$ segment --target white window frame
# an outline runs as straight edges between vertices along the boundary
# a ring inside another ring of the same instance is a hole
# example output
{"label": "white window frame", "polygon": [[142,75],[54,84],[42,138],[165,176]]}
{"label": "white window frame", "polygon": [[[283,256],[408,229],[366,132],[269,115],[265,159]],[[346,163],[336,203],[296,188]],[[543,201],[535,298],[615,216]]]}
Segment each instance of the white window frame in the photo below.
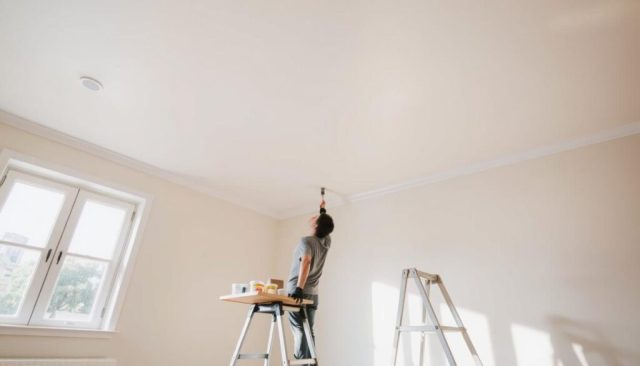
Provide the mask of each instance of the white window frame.
{"label": "white window frame", "polygon": [[[67,228],[75,228],[80,218],[84,204],[90,200],[98,201],[102,203],[109,203],[114,206],[124,209],[126,213],[126,218],[121,229],[120,237],[112,260],[105,260],[77,254],[69,253],[69,246],[74,233],[70,230],[66,230],[63,234],[59,244],[50,269],[39,296],[39,299],[31,316],[29,324],[43,326],[56,326],[65,325],[69,327],[88,327],[92,329],[99,327],[103,317],[101,313],[106,312],[106,302],[110,294],[110,290],[116,272],[120,264],[121,252],[125,249],[127,236],[129,236],[131,220],[135,211],[135,206],[127,202],[84,190],[80,190],[75,201],[74,209],[69,216],[67,223]],[[52,296],[65,259],[69,256],[97,260],[111,264],[103,275],[104,279],[95,301],[91,313],[92,317],[90,322],[77,322],[66,320],[50,320],[45,317],[46,311]]]}
{"label": "white window frame", "polygon": [[[124,232],[122,250],[114,255],[121,259],[112,260],[119,266],[110,268],[114,272],[113,281],[109,285],[112,289],[102,292],[105,298],[101,299],[104,303],[103,316],[93,323],[82,323],[86,328],[80,328],[78,324],[57,322],[32,322],[27,325],[15,325],[0,318],[0,334],[51,336],[94,337],[102,338],[109,337],[116,332],[116,327],[137,254],[148,218],[152,200],[150,195],[117,185],[62,166],[47,162],[4,148],[0,153],[0,180],[10,171],[28,175],[30,179],[44,179],[47,183],[51,181],[66,186],[70,185],[79,189],[78,198],[98,194],[100,200],[114,199],[116,203],[126,202],[131,205],[132,217],[130,225]],[[56,240],[60,242],[60,246],[67,245],[62,231],[57,222],[47,246],[43,251],[46,256],[50,244]],[[43,301],[39,301],[31,316],[36,319],[35,315],[41,310]],[[17,321],[24,323],[24,319],[21,319]]]}
{"label": "white window frame", "polygon": [[[28,287],[24,298],[21,304],[16,317],[9,317],[0,315],[0,323],[7,324],[26,324],[31,316],[33,310],[40,291],[40,286],[43,282],[49,269],[64,228],[79,190],[72,186],[62,184],[36,176],[26,174],[16,170],[8,170],[2,177],[2,187],[10,187],[17,183],[21,183],[25,182],[29,185],[65,194],[64,199],[47,243],[41,248],[30,245],[7,242],[0,240],[0,244],[21,248],[32,251],[34,250],[40,252],[39,260],[34,274]],[[6,200],[10,190],[3,188],[0,192],[0,204]]]}

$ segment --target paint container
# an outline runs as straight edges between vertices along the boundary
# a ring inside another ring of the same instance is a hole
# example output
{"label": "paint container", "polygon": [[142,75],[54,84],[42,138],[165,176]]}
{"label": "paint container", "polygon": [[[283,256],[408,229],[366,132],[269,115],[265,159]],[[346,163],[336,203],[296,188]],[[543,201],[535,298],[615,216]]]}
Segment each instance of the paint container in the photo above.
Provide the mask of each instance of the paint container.
{"label": "paint container", "polygon": [[260,281],[250,281],[249,286],[249,290],[252,292],[262,292],[264,289],[264,282]]}
{"label": "paint container", "polygon": [[248,292],[248,284],[245,284],[235,283],[233,284],[232,285],[232,294],[240,294]]}
{"label": "paint container", "polygon": [[267,284],[265,287],[265,292],[268,294],[277,294],[278,286],[279,285],[273,284]]}
{"label": "paint container", "polygon": [[278,289],[277,292],[277,294],[283,296],[287,296],[288,294],[286,289]]}

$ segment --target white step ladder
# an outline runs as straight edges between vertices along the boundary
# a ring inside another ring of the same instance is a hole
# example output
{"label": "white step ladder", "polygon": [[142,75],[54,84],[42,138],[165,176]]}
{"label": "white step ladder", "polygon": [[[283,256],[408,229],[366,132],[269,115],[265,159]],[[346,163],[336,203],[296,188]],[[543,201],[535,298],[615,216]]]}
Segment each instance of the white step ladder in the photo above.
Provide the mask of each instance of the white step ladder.
{"label": "white step ladder", "polygon": [[[274,328],[277,328],[279,339],[281,357],[283,366],[304,365],[318,365],[318,363],[315,346],[308,320],[307,314],[306,305],[291,306],[285,305],[280,302],[265,304],[251,304],[239,339],[230,362],[230,366],[235,366],[239,360],[263,360],[264,366],[270,365]],[[283,323],[283,317],[286,312],[299,312],[304,316],[303,324],[304,332],[311,356],[311,359],[288,359],[287,349]],[[272,316],[267,345],[266,353],[240,353],[252,320],[255,313],[268,314]]]}
{"label": "white step ladder", "polygon": [[[438,337],[447,359],[450,366],[457,366],[450,347],[444,333],[447,332],[461,332],[467,346],[475,362],[476,366],[482,366],[482,363],[463,323],[446,289],[440,276],[419,271],[413,268],[403,270],[394,340],[393,359],[393,366],[397,365],[399,341],[401,333],[406,332],[419,332],[421,335],[421,340],[419,365],[424,366],[425,333],[435,333]],[[403,325],[404,311],[408,280],[413,278],[423,303],[422,312],[422,324],[418,325]],[[437,284],[450,311],[455,321],[456,326],[441,326],[430,299],[430,285]],[[426,324],[427,314],[432,324]]]}

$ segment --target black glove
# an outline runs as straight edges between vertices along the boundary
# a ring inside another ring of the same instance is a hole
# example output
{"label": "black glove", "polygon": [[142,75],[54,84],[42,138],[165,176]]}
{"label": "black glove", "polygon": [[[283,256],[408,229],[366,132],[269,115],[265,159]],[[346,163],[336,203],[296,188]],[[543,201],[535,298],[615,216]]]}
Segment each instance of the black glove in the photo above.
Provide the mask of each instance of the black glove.
{"label": "black glove", "polygon": [[296,303],[301,304],[303,300],[303,289],[299,287],[295,287],[297,288],[292,292],[288,294],[288,296],[296,300]]}

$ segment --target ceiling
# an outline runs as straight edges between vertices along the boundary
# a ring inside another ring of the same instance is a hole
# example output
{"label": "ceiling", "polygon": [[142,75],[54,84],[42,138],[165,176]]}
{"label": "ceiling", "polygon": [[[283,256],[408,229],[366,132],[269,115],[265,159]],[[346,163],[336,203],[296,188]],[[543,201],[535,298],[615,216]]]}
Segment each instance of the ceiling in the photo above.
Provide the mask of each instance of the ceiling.
{"label": "ceiling", "polygon": [[[40,2],[0,0],[0,109],[165,170],[226,199],[280,217],[304,209],[313,210],[321,185],[347,197],[489,159],[493,159],[640,121],[640,1],[548,0],[512,1],[351,1],[264,0],[202,1],[153,0]],[[77,80],[84,75],[96,78],[105,86],[99,93],[86,90]]]}

